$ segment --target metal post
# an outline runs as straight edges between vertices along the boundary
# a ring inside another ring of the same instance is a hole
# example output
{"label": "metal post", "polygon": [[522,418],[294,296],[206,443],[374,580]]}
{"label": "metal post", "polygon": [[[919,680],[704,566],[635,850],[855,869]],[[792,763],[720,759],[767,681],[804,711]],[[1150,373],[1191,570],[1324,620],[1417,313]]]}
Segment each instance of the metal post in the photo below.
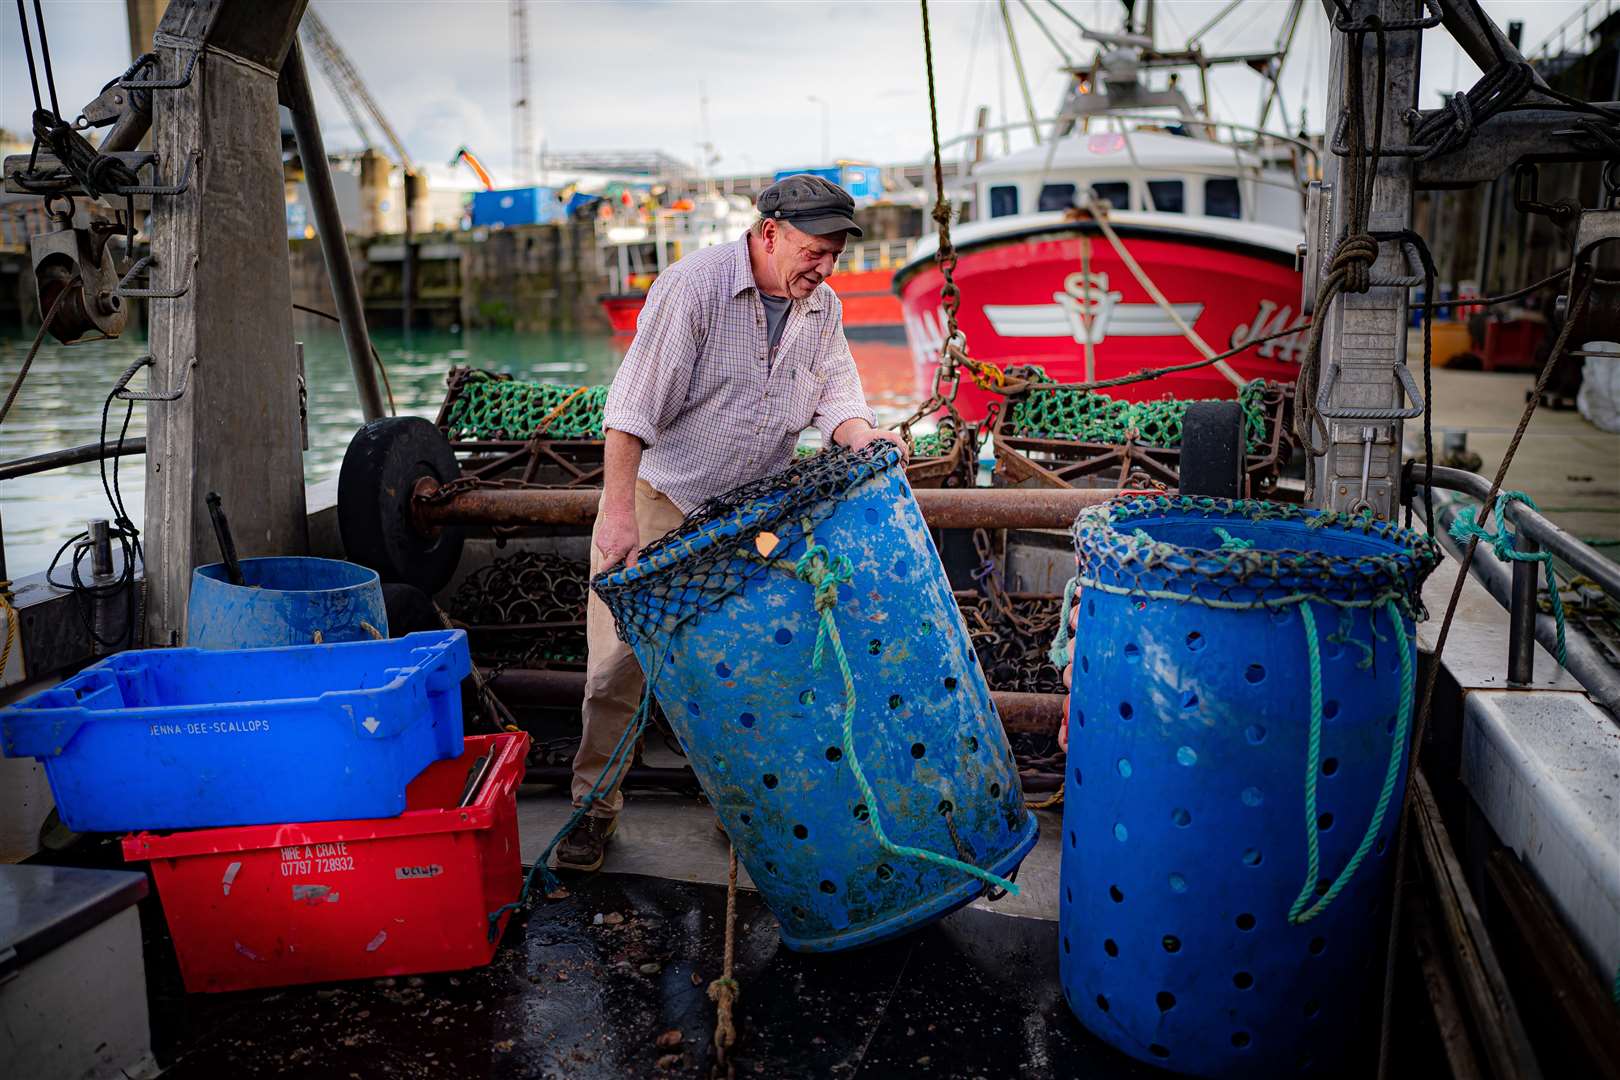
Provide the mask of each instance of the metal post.
{"label": "metal post", "polygon": [[[1540,563],[1531,561],[1513,561],[1512,574],[1509,636],[1508,678],[1511,684],[1526,685],[1532,683],[1536,640],[1535,629],[1538,612],[1537,601]],[[1516,549],[1523,553],[1539,553],[1540,545],[1521,528],[1516,537]]]}
{"label": "metal post", "polygon": [[113,574],[113,566],[109,522],[105,519],[92,519],[87,522],[87,531],[91,553],[92,575],[95,579],[105,579]]}
{"label": "metal post", "polygon": [[375,365],[358,286],[354,276],[349,251],[300,43],[295,40],[281,71],[281,91],[290,112],[316,220],[316,226],[328,272],[338,318],[364,418],[369,421],[387,415]]}
{"label": "metal post", "polygon": [[414,239],[413,220],[416,195],[415,185],[416,175],[407,168],[403,173],[405,220],[404,225],[402,267],[402,320],[404,332],[408,335],[413,327],[415,316],[414,306],[416,285],[417,255]]}

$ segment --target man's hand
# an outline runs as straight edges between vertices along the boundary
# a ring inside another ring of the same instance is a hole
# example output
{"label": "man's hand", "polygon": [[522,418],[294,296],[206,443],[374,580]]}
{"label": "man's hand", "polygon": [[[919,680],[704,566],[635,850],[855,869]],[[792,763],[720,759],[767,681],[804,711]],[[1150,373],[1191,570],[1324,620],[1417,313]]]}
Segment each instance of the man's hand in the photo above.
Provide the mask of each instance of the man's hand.
{"label": "man's hand", "polygon": [[639,529],[633,509],[615,510],[604,509],[596,530],[596,546],[602,556],[602,569],[613,568],[622,561],[626,567],[633,566],[639,555]]}
{"label": "man's hand", "polygon": [[873,427],[863,419],[855,418],[842,423],[834,433],[834,441],[852,450],[859,450],[877,441],[888,441],[900,449],[902,464],[909,460],[909,449],[903,437],[897,432]]}

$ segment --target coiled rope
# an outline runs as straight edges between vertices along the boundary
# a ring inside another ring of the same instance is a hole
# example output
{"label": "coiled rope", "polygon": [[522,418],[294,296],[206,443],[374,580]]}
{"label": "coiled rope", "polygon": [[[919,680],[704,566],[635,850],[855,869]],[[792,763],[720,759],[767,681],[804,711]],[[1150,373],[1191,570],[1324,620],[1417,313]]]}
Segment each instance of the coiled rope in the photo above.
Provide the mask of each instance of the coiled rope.
{"label": "coiled rope", "polygon": [[852,567],[847,556],[832,557],[826,547],[816,542],[807,522],[805,531],[807,547],[795,566],[795,575],[811,587],[820,623],[812,657],[812,669],[819,672],[824,656],[824,646],[830,644],[842,678],[844,694],[841,740],[842,750],[868,810],[867,819],[880,846],[891,854],[966,873],[995,888],[1017,895],[1020,889],[1014,882],[967,862],[915,846],[898,844],[889,838],[883,826],[877,796],[866,775],[855,747],[853,727],[857,701],[853,677],[839,633],[835,615],[839,586],[852,580]]}

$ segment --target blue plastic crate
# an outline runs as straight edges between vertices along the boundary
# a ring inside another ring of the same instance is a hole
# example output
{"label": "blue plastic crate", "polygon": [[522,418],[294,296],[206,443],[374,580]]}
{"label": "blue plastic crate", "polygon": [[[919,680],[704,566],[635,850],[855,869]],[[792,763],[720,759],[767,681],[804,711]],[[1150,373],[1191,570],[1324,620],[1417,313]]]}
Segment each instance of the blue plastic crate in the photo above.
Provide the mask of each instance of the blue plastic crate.
{"label": "blue plastic crate", "polygon": [[463,735],[459,685],[471,668],[465,631],[418,632],[399,639],[230,651],[187,648],[132,651],[109,657],[59,685],[0,711],[0,748],[7,757],[34,756],[43,762],[61,818],[71,830],[111,832],[398,816],[405,808],[405,786],[430,763],[462,753]]}

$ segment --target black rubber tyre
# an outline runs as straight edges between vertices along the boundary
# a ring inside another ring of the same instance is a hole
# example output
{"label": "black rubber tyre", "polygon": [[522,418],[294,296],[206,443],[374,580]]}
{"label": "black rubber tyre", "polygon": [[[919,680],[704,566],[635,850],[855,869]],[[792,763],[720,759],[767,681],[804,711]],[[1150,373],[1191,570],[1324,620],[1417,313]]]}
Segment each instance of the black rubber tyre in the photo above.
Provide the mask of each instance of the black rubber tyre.
{"label": "black rubber tyre", "polygon": [[1229,498],[1243,498],[1243,478],[1245,442],[1242,410],[1236,401],[1206,401],[1189,403],[1184,419],[1181,449],[1180,489],[1183,494]]}
{"label": "black rubber tyre", "polygon": [[460,476],[459,464],[445,439],[429,421],[416,417],[391,417],[371,421],[357,432],[345,454],[339,477],[338,514],[340,534],[348,559],[376,570],[383,581],[410,584],[431,597],[449,581],[459,561],[464,541],[462,529],[447,527],[431,538],[416,531],[409,513],[413,489],[419,480],[429,476],[444,484]]}

